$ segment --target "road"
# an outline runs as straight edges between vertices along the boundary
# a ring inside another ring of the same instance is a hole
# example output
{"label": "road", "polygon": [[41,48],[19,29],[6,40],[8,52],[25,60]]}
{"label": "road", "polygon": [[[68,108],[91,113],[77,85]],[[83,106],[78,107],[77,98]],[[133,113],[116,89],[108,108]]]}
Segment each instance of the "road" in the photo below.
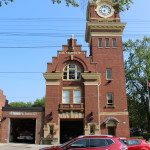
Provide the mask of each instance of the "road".
{"label": "road", "polygon": [[0,143],[0,150],[39,150],[40,148],[49,147],[48,145],[43,145],[29,144],[23,144],[9,143]]}

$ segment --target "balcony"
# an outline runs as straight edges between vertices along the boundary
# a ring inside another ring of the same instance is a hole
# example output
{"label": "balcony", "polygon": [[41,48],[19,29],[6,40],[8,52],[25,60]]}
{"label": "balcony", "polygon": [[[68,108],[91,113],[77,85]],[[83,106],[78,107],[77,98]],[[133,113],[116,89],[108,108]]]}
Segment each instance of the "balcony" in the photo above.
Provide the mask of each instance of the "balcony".
{"label": "balcony", "polygon": [[84,110],[84,104],[83,103],[80,103],[76,104],[59,104],[59,110],[60,112],[67,111],[78,111],[83,112]]}

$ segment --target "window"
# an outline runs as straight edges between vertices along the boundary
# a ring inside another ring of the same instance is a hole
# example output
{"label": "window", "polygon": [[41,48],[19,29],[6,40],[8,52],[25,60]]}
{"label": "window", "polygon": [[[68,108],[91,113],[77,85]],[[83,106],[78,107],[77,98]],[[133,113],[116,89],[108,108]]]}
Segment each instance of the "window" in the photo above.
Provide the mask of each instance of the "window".
{"label": "window", "polygon": [[87,146],[88,139],[82,139],[77,141],[76,141],[70,145],[70,148],[86,148]]}
{"label": "window", "polygon": [[70,90],[63,90],[62,103],[70,103]]}
{"label": "window", "polygon": [[53,135],[54,133],[54,125],[51,125],[49,126],[50,130],[50,135]]}
{"label": "window", "polygon": [[98,47],[101,48],[102,46],[102,41],[101,37],[98,41]]}
{"label": "window", "polygon": [[62,103],[72,103],[70,104],[77,103],[82,103],[81,90],[81,88],[79,87],[64,87],[62,93]]}
{"label": "window", "polygon": [[107,96],[107,103],[108,105],[112,105],[113,103],[113,94],[112,93],[108,93]]}
{"label": "window", "polygon": [[112,47],[116,47],[116,39],[114,37],[112,40]]}
{"label": "window", "polygon": [[107,143],[105,139],[90,139],[90,147],[106,147],[107,145]]}
{"label": "window", "polygon": [[78,90],[74,90],[74,103],[81,103],[81,90],[79,88]]}
{"label": "window", "polygon": [[[115,142],[110,139],[106,139],[106,140],[108,144],[109,145],[111,145]],[[109,135],[111,135],[110,133]]]}
{"label": "window", "polygon": [[107,38],[105,42],[105,46],[108,47],[109,47],[109,39]]}
{"label": "window", "polygon": [[141,141],[137,140],[127,140],[127,145],[137,145],[141,144]]}
{"label": "window", "polygon": [[112,80],[112,69],[106,69],[106,79],[108,80]]}
{"label": "window", "polygon": [[63,71],[63,79],[68,80],[79,80],[81,77],[81,71],[79,67],[77,65],[73,64],[69,64],[66,66],[65,67]]}
{"label": "window", "polygon": [[96,125],[92,124],[90,126],[90,134],[95,134],[95,126]]}

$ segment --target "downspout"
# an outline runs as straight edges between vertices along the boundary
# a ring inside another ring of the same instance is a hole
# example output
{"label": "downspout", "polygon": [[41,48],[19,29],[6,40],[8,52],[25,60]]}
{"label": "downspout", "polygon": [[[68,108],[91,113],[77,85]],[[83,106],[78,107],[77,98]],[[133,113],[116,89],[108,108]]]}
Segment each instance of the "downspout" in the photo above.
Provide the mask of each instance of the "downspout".
{"label": "downspout", "polygon": [[100,124],[100,94],[99,90],[100,82],[100,77],[99,75],[97,88],[98,92],[98,122],[99,128],[99,132],[101,135]]}

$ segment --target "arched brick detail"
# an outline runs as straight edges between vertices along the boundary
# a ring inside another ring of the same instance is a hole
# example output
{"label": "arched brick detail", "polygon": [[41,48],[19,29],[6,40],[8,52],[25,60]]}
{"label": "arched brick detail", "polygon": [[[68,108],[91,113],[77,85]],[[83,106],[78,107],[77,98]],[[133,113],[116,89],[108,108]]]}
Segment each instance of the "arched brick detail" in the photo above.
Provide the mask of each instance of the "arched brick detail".
{"label": "arched brick detail", "polygon": [[[64,66],[67,65],[67,64],[72,62],[80,66],[78,67],[81,67],[81,70],[84,71],[88,71],[88,66],[81,58],[74,56],[72,61],[70,56],[67,57],[66,57],[62,59],[58,62],[56,66],[56,70],[55,71],[61,72]],[[66,65],[63,65],[64,64]]]}

